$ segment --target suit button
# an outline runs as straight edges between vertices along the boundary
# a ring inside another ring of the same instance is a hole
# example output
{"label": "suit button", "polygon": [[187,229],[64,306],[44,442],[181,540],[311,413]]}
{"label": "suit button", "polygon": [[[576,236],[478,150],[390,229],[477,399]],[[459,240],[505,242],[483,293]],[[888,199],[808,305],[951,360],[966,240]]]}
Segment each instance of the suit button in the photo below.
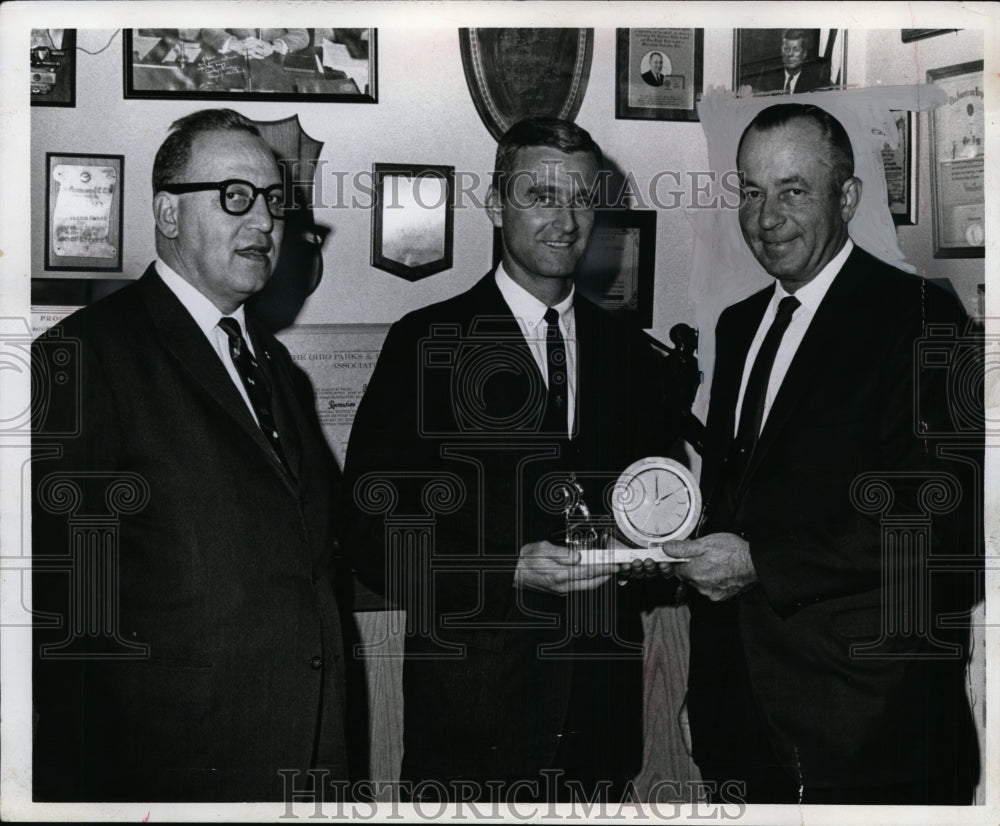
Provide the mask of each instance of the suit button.
{"label": "suit button", "polygon": [[323,662],[322,658],[318,656],[314,656],[310,661],[310,664],[313,670],[320,670],[323,666]]}

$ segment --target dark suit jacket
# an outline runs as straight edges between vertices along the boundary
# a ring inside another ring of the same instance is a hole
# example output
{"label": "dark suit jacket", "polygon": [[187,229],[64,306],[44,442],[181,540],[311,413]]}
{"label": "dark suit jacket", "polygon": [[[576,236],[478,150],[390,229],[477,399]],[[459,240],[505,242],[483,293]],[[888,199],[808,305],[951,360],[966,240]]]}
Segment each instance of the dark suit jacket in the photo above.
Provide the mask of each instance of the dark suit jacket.
{"label": "dark suit jacket", "polygon": [[641,74],[642,80],[649,85],[658,87],[663,85],[664,74],[660,74],[659,80],[656,79],[652,71],[646,71]]}
{"label": "dark suit jacket", "polygon": [[[855,248],[820,305],[779,390],[741,485],[731,474],[735,406],[747,350],[773,292],[773,286],[727,309],[720,318],[702,480],[707,512],[702,534],[731,531],[747,539],[760,583],[723,604],[693,598],[689,706],[696,761],[716,766],[741,760],[740,730],[759,724],[782,764],[804,785],[821,787],[883,785],[929,778],[934,783],[976,771],[971,722],[962,687],[963,651],[941,660],[925,658],[944,649],[919,632],[924,620],[940,643],[960,645],[965,634],[935,627],[937,614],[963,595],[949,586],[971,587],[968,572],[948,575],[948,554],[975,554],[969,508],[935,505],[917,489],[926,481],[952,473],[960,488],[959,498],[975,512],[976,467],[934,455],[940,440],[918,438],[916,421],[927,422],[927,433],[953,432],[954,390],[940,357],[922,358],[914,345],[934,323],[951,324],[964,336],[966,317],[950,295],[920,278],[902,273]],[[914,600],[895,581],[885,585],[891,562],[899,576],[926,580],[927,566],[903,550],[893,555],[881,506],[911,532],[933,525],[931,543],[937,566],[928,590]],[[894,493],[887,500],[881,483],[864,485],[863,474],[877,474]],[[880,648],[853,656],[850,646],[876,642],[885,635]],[[956,518],[921,521],[936,509]],[[950,354],[953,335],[933,347]],[[957,567],[973,568],[968,558]]]}
{"label": "dark suit jacket", "polygon": [[511,587],[520,546],[532,540],[563,541],[564,519],[557,485],[575,471],[595,516],[606,514],[610,486],[631,461],[667,450],[677,436],[675,415],[666,413],[657,384],[657,362],[637,331],[576,295],[575,310],[579,352],[576,438],[538,432],[545,398],[543,379],[491,273],[464,294],[407,315],[391,328],[353,426],[345,469],[345,491],[352,492],[361,517],[351,535],[357,566],[373,585],[392,594],[409,611],[404,676],[405,714],[403,778],[524,778],[553,765],[561,742],[596,776],[622,780],[641,767],[642,660],[639,585],[607,586],[569,599]]}
{"label": "dark suit jacket", "polygon": [[[35,665],[35,701],[39,716],[35,753],[35,794],[46,799],[147,800],[280,800],[284,783],[277,770],[327,766],[338,779],[345,776],[343,644],[333,580],[335,467],[316,420],[308,382],[276,340],[248,324],[261,363],[275,387],[276,419],[294,478],[278,463],[205,335],[151,266],[139,281],[70,317],[36,347],[34,499],[35,608],[54,611],[63,624],[55,630],[36,625],[36,645],[61,642],[80,621],[66,618],[71,589],[67,573],[47,572],[70,563],[69,531],[85,514],[105,514],[117,539],[115,640],[75,640],[81,648],[105,647],[112,658],[83,662],[43,657]],[[51,482],[61,478],[82,495],[70,514]],[[114,660],[137,645],[148,645],[148,657]],[[59,374],[74,376],[68,388],[79,393],[78,407]],[[53,359],[59,349],[72,354],[68,365]],[[117,494],[106,494],[113,479],[124,480]]]}

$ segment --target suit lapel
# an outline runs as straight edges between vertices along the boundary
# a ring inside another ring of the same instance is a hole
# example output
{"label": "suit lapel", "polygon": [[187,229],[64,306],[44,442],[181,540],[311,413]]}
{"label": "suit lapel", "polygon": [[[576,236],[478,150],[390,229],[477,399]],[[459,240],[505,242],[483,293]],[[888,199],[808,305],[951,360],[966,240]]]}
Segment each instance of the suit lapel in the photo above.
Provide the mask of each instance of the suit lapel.
{"label": "suit lapel", "polygon": [[174,294],[157,275],[154,265],[150,265],[138,285],[147,313],[160,340],[181,372],[218,405],[223,413],[255,443],[275,469],[289,483],[288,474],[271,449],[218,356],[195,321]]}
{"label": "suit lapel", "polygon": [[862,298],[857,292],[862,285],[858,277],[860,270],[858,258],[863,254],[856,248],[834,280],[819,306],[781,384],[763,427],[748,468],[746,479],[751,478],[796,409],[803,393],[814,384],[829,356],[836,351],[838,337],[843,335],[844,320],[853,314],[852,309]]}
{"label": "suit lapel", "polygon": [[[530,378],[519,377],[516,369],[506,374],[500,373],[499,377],[509,376],[509,402],[511,410],[524,410],[527,402],[523,397],[526,390],[530,392],[531,388],[544,388],[544,380],[534,355],[528,345],[521,327],[496,284],[494,273],[490,272],[467,293],[473,327],[466,331],[468,340],[482,338],[487,341],[497,339],[513,346],[516,351],[511,363],[519,368],[524,364],[530,372]],[[531,430],[530,416],[519,429]],[[539,414],[544,412],[545,395],[543,390],[541,400],[542,409]]]}
{"label": "suit lapel", "polygon": [[[711,451],[711,457],[706,456],[703,479],[706,507],[715,500],[724,462],[729,457],[734,437],[736,408],[746,357],[752,341],[774,292],[773,286],[750,297],[739,313],[733,314],[719,330],[718,349],[712,385],[708,425],[709,435],[707,449]],[[730,485],[737,480],[729,479]]]}

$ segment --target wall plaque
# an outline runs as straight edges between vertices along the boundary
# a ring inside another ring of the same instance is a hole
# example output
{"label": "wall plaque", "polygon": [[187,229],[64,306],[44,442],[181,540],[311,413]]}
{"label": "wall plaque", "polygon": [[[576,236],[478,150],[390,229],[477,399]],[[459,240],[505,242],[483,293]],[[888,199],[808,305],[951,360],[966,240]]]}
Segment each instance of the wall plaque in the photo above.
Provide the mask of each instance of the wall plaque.
{"label": "wall plaque", "polygon": [[468,86],[479,115],[494,138],[498,140],[511,125],[526,117],[545,116],[573,120],[578,112],[586,90],[591,64],[593,45],[593,29],[481,28],[459,30],[461,56]]}

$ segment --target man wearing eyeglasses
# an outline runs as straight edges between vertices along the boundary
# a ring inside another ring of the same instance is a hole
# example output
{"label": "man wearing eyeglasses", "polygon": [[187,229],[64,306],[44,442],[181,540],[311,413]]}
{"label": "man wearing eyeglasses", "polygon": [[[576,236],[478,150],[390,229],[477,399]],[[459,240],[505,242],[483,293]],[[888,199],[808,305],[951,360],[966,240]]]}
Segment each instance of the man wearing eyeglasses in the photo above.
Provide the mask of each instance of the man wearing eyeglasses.
{"label": "man wearing eyeglasses", "polygon": [[[177,121],[155,157],[152,202],[158,258],[138,281],[66,319],[35,348],[34,608],[58,620],[55,628],[40,619],[36,627],[34,798],[49,800],[229,801],[281,800],[288,783],[298,789],[312,782],[305,771],[318,768],[317,783],[346,779],[342,622],[335,595],[333,514],[336,468],[317,422],[306,379],[277,340],[256,327],[243,305],[272,275],[282,241],[285,200],[278,164],[253,123],[232,110],[202,110]],[[104,520],[101,565],[76,553],[85,519]],[[53,347],[62,347],[72,358],[51,371]],[[69,490],[74,504],[68,511],[58,492]],[[59,375],[72,377],[66,394]]]}

